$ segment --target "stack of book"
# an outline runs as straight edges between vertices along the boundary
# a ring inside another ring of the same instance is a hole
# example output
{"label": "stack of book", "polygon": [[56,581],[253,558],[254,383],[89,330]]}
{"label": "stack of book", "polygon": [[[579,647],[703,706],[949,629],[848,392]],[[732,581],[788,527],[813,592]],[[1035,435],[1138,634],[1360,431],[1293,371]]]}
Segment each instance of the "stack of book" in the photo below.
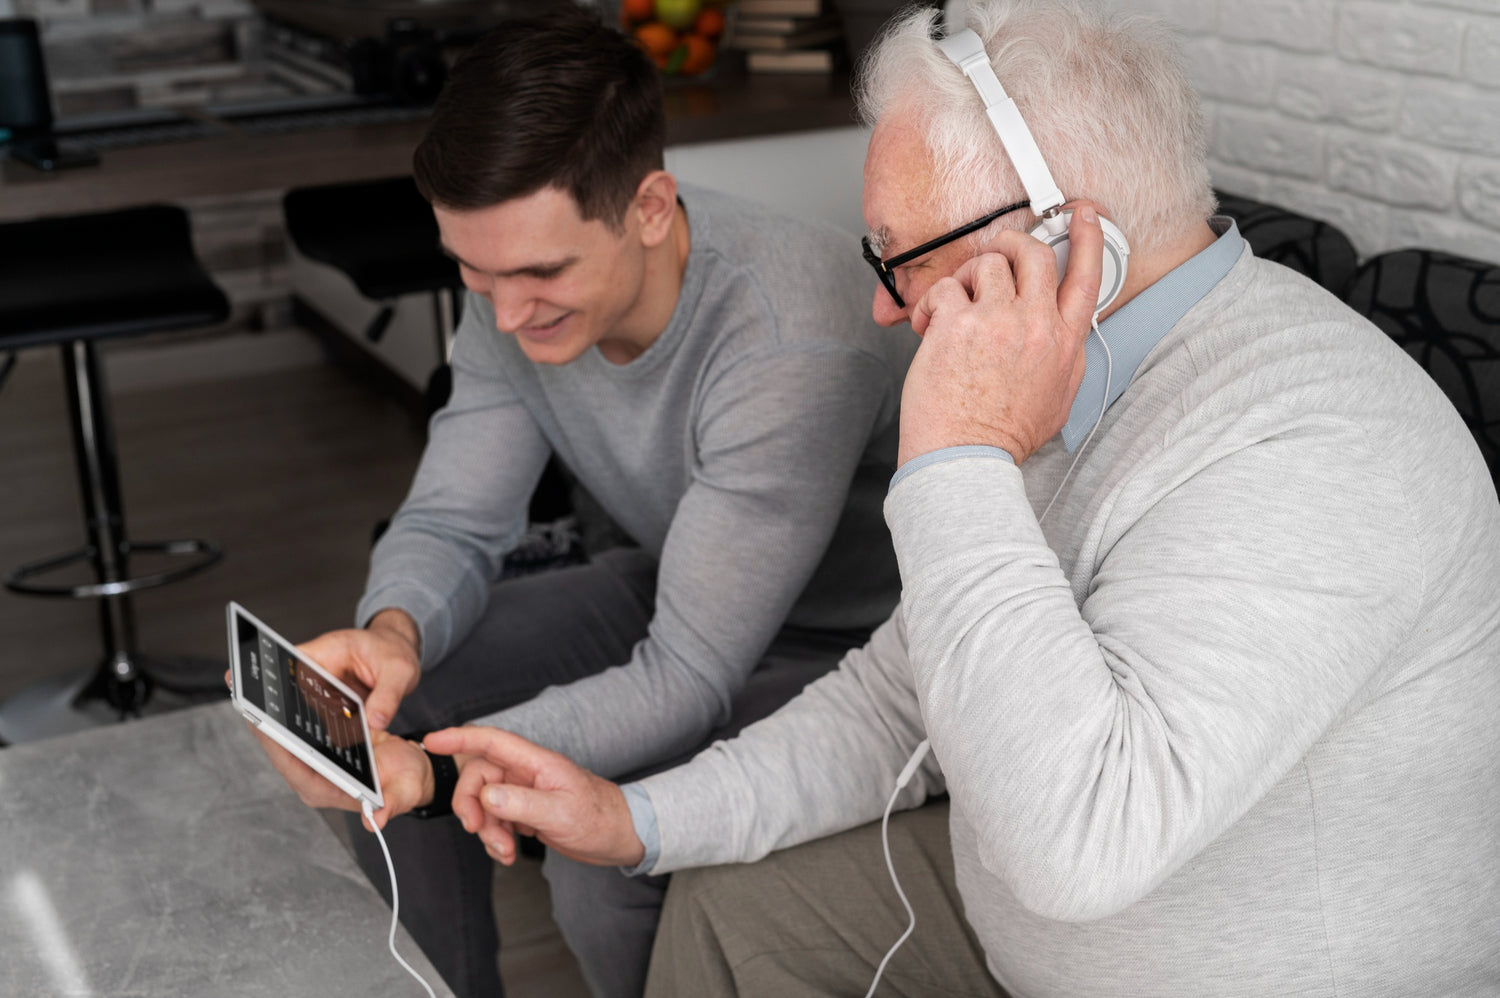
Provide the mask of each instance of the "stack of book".
{"label": "stack of book", "polygon": [[736,0],[736,19],[729,44],[745,52],[748,71],[766,73],[831,73],[841,60],[843,45],[843,31],[837,14],[826,5],[826,0]]}

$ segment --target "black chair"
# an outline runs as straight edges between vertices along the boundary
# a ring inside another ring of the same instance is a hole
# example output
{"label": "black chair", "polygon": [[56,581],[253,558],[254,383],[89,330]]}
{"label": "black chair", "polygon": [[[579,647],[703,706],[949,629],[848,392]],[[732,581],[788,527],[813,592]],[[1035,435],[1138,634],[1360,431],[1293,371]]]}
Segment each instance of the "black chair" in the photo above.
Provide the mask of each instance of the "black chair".
{"label": "black chair", "polygon": [[[363,333],[369,341],[379,342],[394,315],[393,300],[411,294],[432,294],[440,362],[429,379],[422,402],[428,418],[446,403],[451,390],[451,371],[446,361],[461,310],[462,281],[455,261],[441,251],[439,231],[431,208],[409,176],[390,179],[293,189],[282,200],[288,235],[302,256],[335,268],[349,278],[364,297],[384,304]],[[503,578],[584,561],[583,545],[575,524],[572,479],[555,459],[549,461],[530,503],[531,528],[522,546],[505,560]],[[373,540],[380,538],[390,523],[384,519],[374,526]]]}
{"label": "black chair", "polygon": [[1357,255],[1351,242],[1344,233],[1332,224],[1273,205],[1220,191],[1216,193],[1219,200],[1219,212],[1234,218],[1241,234],[1249,243],[1257,256],[1282,264],[1307,276],[1337,295],[1343,295],[1357,268]]}
{"label": "black chair", "polygon": [[[108,396],[95,344],[102,339],[223,322],[230,312],[226,298],[204,273],[194,256],[187,214],[177,207],[153,206],[114,212],[51,218],[0,225],[0,351],[54,345],[61,349],[84,512],[85,546],[12,569],[3,578],[9,590],[30,596],[98,599],[105,656],[98,666],[64,682],[25,690],[0,707],[0,739],[15,742],[86,727],[91,723],[73,708],[83,700],[102,697],[121,717],[139,712],[155,685],[197,693],[222,680],[220,671],[203,671],[170,677],[138,653],[129,594],[198,573],[221,559],[219,547],[200,539],[147,542],[131,541],[126,530]],[[91,566],[92,583],[58,584],[42,581],[55,571],[81,563]],[[148,574],[131,576],[131,557],[148,552],[158,567]]]}
{"label": "black chair", "polygon": [[1354,309],[1369,318],[1424,367],[1451,400],[1474,435],[1495,480],[1500,488],[1500,265],[1433,250],[1405,249],[1380,254],[1361,265],[1345,298]]}
{"label": "black chair", "polygon": [[383,305],[363,333],[371,343],[381,340],[394,315],[394,301],[409,294],[431,294],[439,362],[427,384],[427,407],[434,410],[446,402],[452,380],[446,363],[460,312],[462,284],[456,262],[440,251],[439,232],[431,209],[409,176],[389,179],[300,188],[289,191],[282,201],[287,232],[298,252],[309,259],[333,267],[351,280],[363,296]]}

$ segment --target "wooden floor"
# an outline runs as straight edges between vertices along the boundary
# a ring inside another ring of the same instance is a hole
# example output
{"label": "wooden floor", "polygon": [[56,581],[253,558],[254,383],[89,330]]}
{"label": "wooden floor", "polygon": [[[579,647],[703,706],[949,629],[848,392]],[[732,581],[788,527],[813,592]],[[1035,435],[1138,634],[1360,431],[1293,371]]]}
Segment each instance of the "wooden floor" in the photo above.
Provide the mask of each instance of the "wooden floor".
{"label": "wooden floor", "polygon": [[[188,580],[135,596],[140,648],[145,652],[224,658],[224,604],[234,598],[294,641],[349,624],[364,581],[372,525],[400,504],[420,454],[422,432],[407,411],[346,371],[327,364],[305,364],[282,370],[214,381],[167,384],[116,393],[112,401],[128,527],[134,540],[205,536],[221,543],[227,553],[222,564]],[[0,571],[77,546],[82,543],[82,523],[60,364],[55,351],[30,351],[0,390]],[[97,608],[86,601],[27,598],[0,589],[0,699],[39,679],[58,677],[97,663],[100,655]],[[549,919],[545,887],[534,864],[497,874],[497,904],[505,946],[501,966],[512,998],[585,995],[580,975]]]}
{"label": "wooden floor", "polygon": [[[350,623],[364,577],[372,525],[399,505],[421,450],[421,434],[403,409],[372,394],[338,368],[319,365],[225,381],[171,386],[119,394],[112,399],[126,517],[132,540],[211,537],[227,551],[222,564],[189,580],[133,596],[142,651],[224,657],[223,604],[233,597],[295,641]],[[76,546],[83,540],[82,515],[60,367],[54,351],[34,351],[0,390],[0,566],[8,567]],[[97,608],[88,601],[35,599],[0,590],[0,690],[98,660]]]}

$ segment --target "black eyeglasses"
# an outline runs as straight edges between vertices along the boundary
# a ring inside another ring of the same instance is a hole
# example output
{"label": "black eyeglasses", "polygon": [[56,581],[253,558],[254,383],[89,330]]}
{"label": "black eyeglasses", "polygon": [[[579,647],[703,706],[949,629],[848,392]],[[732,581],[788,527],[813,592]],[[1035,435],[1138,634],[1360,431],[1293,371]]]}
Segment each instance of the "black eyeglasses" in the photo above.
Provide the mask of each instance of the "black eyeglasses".
{"label": "black eyeglasses", "polygon": [[894,274],[895,269],[961,237],[980,229],[1006,214],[1029,206],[1030,201],[1023,201],[999,209],[912,249],[885,260],[880,259],[873,249],[867,236],[860,238],[864,258],[870,265],[898,308],[905,308],[906,304],[897,291]]}

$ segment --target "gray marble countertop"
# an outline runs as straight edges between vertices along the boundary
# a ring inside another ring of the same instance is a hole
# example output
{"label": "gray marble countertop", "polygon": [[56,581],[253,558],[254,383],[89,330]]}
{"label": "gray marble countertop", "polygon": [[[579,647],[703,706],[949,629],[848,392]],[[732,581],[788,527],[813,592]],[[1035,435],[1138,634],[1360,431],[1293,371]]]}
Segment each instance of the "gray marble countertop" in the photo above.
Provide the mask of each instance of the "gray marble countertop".
{"label": "gray marble countertop", "polygon": [[[394,961],[385,945],[391,913],[317,812],[302,805],[271,768],[243,723],[225,702],[76,735],[0,750],[0,994],[9,998],[263,998],[295,996],[421,996],[425,992]],[[397,947],[442,996],[452,996],[404,931],[397,934]]]}

